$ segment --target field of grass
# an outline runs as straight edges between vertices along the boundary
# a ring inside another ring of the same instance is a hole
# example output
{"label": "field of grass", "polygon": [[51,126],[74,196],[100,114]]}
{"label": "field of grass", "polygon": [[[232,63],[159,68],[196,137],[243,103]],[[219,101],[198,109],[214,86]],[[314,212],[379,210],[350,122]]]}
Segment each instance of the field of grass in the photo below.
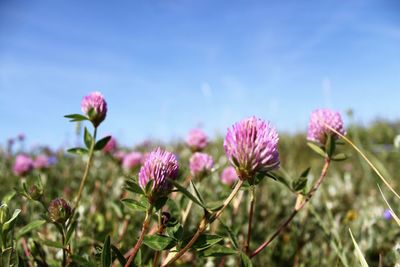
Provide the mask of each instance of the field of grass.
{"label": "field of grass", "polygon": [[[125,262],[139,235],[148,205],[141,194],[137,193],[137,176],[140,166],[127,170],[113,155],[99,151],[95,152],[79,204],[65,223],[54,222],[47,209],[52,199],[63,198],[74,208],[75,202],[88,160],[88,154],[80,155],[68,153],[67,149],[55,151],[45,146],[36,148],[32,151],[23,150],[23,140],[0,147],[0,195],[3,205],[0,214],[0,222],[2,226],[0,266],[112,266],[119,266]],[[378,187],[378,183],[396,214],[400,202],[360,155],[350,146],[341,140],[336,150],[347,155],[347,160],[331,162],[325,179],[310,201],[270,245],[253,257],[244,248],[248,235],[249,210],[253,186],[245,184],[218,220],[210,224],[191,249],[174,264],[183,266],[360,266],[360,260],[349,232],[349,228],[369,266],[393,266],[400,261],[400,228],[389,212]],[[144,154],[159,146],[174,153],[178,158],[180,169],[176,182],[189,191],[174,190],[162,208],[152,214],[144,242],[131,266],[158,266],[165,261],[167,254],[183,247],[195,232],[204,214],[203,205],[210,209],[219,205],[231,192],[232,187],[221,182],[221,171],[229,165],[223,146],[223,136],[210,141],[203,151],[212,156],[214,163],[213,170],[202,177],[190,177],[189,159],[193,153],[184,142],[161,144],[148,141],[135,147],[118,147],[122,151],[136,151]],[[278,181],[265,176],[254,188],[254,209],[251,238],[248,251],[253,252],[274,233],[282,221],[291,214],[299,194],[308,192],[319,176],[325,160],[308,147],[305,133],[291,134],[280,133],[279,150],[281,165],[274,173]],[[363,151],[396,191],[400,192],[399,181],[400,148],[394,145],[396,136],[400,134],[400,123],[378,121],[366,127],[350,123],[345,126],[348,137]],[[12,170],[16,155],[24,153],[33,158],[43,154],[51,158],[52,163],[49,167],[34,170],[27,175],[17,176]],[[311,170],[304,176],[308,184],[303,188],[305,179],[298,179],[309,166]],[[15,219],[11,218],[15,210],[20,210]],[[190,200],[188,196],[195,196],[195,201]]]}

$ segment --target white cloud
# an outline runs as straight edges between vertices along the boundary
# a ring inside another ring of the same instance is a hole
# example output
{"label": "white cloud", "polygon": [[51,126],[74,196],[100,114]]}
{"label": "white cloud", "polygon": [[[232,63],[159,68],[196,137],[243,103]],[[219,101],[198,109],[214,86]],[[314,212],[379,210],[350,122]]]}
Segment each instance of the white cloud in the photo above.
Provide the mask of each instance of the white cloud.
{"label": "white cloud", "polygon": [[203,84],[202,82],[201,89],[202,93],[205,98],[210,98],[212,95],[212,89],[210,85],[208,84],[210,83],[205,82]]}

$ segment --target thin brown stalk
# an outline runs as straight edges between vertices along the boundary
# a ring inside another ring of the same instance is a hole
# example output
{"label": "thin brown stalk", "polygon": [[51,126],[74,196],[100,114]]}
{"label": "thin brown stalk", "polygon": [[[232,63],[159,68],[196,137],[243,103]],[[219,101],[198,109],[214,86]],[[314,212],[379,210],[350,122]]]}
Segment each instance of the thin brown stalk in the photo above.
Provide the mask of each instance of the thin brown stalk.
{"label": "thin brown stalk", "polygon": [[261,245],[253,252],[250,255],[251,258],[257,255],[265,248],[278,236],[282,233],[297,214],[310,200],[320,186],[322,182],[326,176],[330,163],[330,159],[326,157],[325,162],[319,178],[305,198],[301,197],[297,199],[295,207],[292,212],[287,219],[280,224],[277,230],[273,233],[271,237]]}

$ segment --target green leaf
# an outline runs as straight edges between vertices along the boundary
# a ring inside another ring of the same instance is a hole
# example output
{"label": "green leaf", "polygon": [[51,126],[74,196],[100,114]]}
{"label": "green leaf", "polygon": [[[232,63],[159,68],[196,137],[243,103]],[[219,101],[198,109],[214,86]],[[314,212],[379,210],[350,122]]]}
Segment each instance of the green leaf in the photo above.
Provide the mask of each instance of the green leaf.
{"label": "green leaf", "polygon": [[301,177],[302,177],[306,178],[308,175],[311,169],[311,167],[309,167],[303,171],[300,176]]}
{"label": "green leaf", "polygon": [[22,237],[24,235],[35,229],[40,227],[41,226],[46,223],[46,220],[37,220],[33,221],[27,225],[21,228],[16,234],[16,239],[18,239]]}
{"label": "green leaf", "polygon": [[140,267],[144,266],[142,264],[142,253],[140,248],[139,250],[135,257],[133,262],[135,267],[138,266],[136,267]]}
{"label": "green leaf", "polygon": [[169,182],[175,186],[178,190],[179,191],[194,202],[195,203],[207,210],[207,208],[204,203],[203,203],[195,196],[178,183],[175,181],[171,179],[168,179]]}
{"label": "green leaf", "polygon": [[147,211],[147,210],[149,207],[150,206],[145,204],[145,203],[132,199],[123,199],[121,200],[124,205],[129,208],[136,211]]}
{"label": "green leaf", "polygon": [[86,116],[79,114],[69,114],[71,115],[66,115],[63,117],[68,118],[70,119],[70,122],[74,122],[79,121],[89,120]]}
{"label": "green leaf", "polygon": [[107,136],[103,138],[96,142],[95,147],[94,145],[94,150],[96,151],[101,150],[106,146],[108,142],[111,138],[111,136]]}
{"label": "green leaf", "polygon": [[82,155],[88,154],[88,150],[84,148],[70,148],[72,149],[69,149],[66,151],[73,154]]}
{"label": "green leaf", "polygon": [[111,244],[110,235],[107,235],[106,239],[105,239],[102,251],[101,258],[102,265],[103,267],[107,267],[111,266],[112,261],[111,248]]}
{"label": "green leaf", "polygon": [[17,192],[13,191],[11,191],[7,193],[2,199],[1,203],[8,204],[11,199],[15,197],[13,196],[15,196]]}
{"label": "green leaf", "polygon": [[328,157],[331,158],[335,150],[335,138],[330,134],[328,134],[327,136],[326,145],[325,143],[326,148],[326,150],[325,148]]}
{"label": "green leaf", "polygon": [[267,175],[265,176],[267,176],[279,182],[285,186],[289,189],[292,190],[292,189],[289,183],[288,179],[283,176],[273,172],[269,172],[265,174]]}
{"label": "green leaf", "polygon": [[65,245],[68,245],[70,243],[71,239],[71,238],[73,234],[76,229],[77,225],[77,220],[74,220],[70,226],[67,232],[65,240]]}
{"label": "green leaf", "polygon": [[338,153],[340,154],[337,154],[331,157],[332,160],[337,161],[343,161],[347,159],[347,155],[343,153]]}
{"label": "green leaf", "polygon": [[20,209],[16,209],[13,214],[11,218],[3,224],[2,228],[2,232],[4,233],[12,229],[14,225],[17,218],[21,211]]}
{"label": "green leaf", "polygon": [[358,245],[354,237],[350,228],[349,229],[350,235],[356,250],[356,254],[359,261],[360,261],[360,265],[363,267],[369,267],[367,262],[364,257],[361,250]]}
{"label": "green leaf", "polygon": [[215,202],[211,202],[207,204],[208,210],[213,211],[211,212],[216,212],[220,210],[224,205],[223,201],[213,201]]}
{"label": "green leaf", "polygon": [[123,254],[122,254],[118,248],[113,245],[111,245],[111,248],[120,264],[122,265],[120,266],[125,266],[126,262],[127,262]]}
{"label": "green leaf", "polygon": [[179,222],[174,225],[174,226],[169,227],[168,226],[166,230],[169,236],[176,239],[176,240],[181,241],[183,237],[183,229],[182,225]]}
{"label": "green leaf", "polygon": [[56,248],[63,249],[64,247],[62,243],[58,241],[54,241],[45,239],[38,239],[38,241],[39,243],[44,245],[47,246]]}
{"label": "green leaf", "polygon": [[198,251],[201,251],[207,249],[212,246],[218,243],[223,240],[223,237],[216,235],[206,234],[202,234],[193,245],[192,247]]}
{"label": "green leaf", "polygon": [[240,252],[241,266],[244,267],[252,267],[253,265],[250,258],[244,253],[242,252]]}
{"label": "green leaf", "polygon": [[132,177],[126,181],[126,190],[127,190],[133,193],[137,193],[143,195],[144,193],[142,189],[137,182],[137,179],[135,179]]}
{"label": "green leaf", "polygon": [[231,255],[237,254],[237,251],[234,249],[230,248],[217,244],[203,251],[202,252],[201,254],[205,257],[217,257]]}
{"label": "green leaf", "polygon": [[10,261],[12,256],[13,248],[11,247],[4,249],[0,255],[0,266],[12,266]]}
{"label": "green leaf", "polygon": [[86,126],[84,129],[84,142],[88,150],[89,149],[90,149],[92,145],[93,141],[93,137],[92,136],[89,132]]}
{"label": "green leaf", "polygon": [[175,240],[172,238],[168,236],[156,234],[155,235],[145,236],[143,242],[145,245],[153,249],[153,250],[160,251],[174,247],[176,244]]}
{"label": "green leaf", "polygon": [[298,192],[302,190],[306,187],[307,183],[307,181],[308,181],[306,177],[301,177],[294,179],[292,182],[292,187],[294,191]]}
{"label": "green leaf", "polygon": [[192,180],[190,180],[190,184],[191,190],[192,191],[194,192],[198,200],[203,204],[205,203],[203,198],[196,187]]}
{"label": "green leaf", "polygon": [[314,151],[318,154],[325,158],[327,157],[327,156],[324,150],[319,146],[314,143],[310,142],[308,142],[307,145]]}
{"label": "green leaf", "polygon": [[155,200],[154,206],[156,211],[161,209],[165,204],[168,199],[168,197],[160,197],[162,198],[157,198],[156,202]]}
{"label": "green leaf", "polygon": [[230,227],[225,224],[222,220],[219,220],[221,224],[223,229],[228,235],[235,249],[238,249],[239,247],[239,242],[236,235]]}

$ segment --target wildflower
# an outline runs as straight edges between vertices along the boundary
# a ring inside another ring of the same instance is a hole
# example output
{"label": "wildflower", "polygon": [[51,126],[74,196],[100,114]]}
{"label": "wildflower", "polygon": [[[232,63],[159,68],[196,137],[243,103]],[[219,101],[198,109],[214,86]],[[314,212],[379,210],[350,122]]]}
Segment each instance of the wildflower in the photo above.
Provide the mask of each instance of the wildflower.
{"label": "wildflower", "polygon": [[202,177],[208,174],[211,170],[214,164],[212,157],[206,153],[196,152],[191,156],[189,164],[190,169],[191,173],[193,176]]}
{"label": "wildflower", "polygon": [[72,214],[72,210],[68,202],[61,198],[55,198],[57,199],[52,200],[48,208],[49,215],[50,219],[54,222],[60,223],[64,223],[69,219]]}
{"label": "wildflower", "polygon": [[279,167],[278,136],[276,130],[270,124],[270,123],[253,116],[236,123],[230,128],[229,128],[224,141],[224,148],[227,156],[232,165],[234,166],[240,179],[245,180],[253,177],[257,174],[263,174]]}
{"label": "wildflower", "polygon": [[392,219],[392,215],[390,210],[388,209],[386,209],[383,214],[383,218],[386,220],[390,220]]}
{"label": "wildflower", "polygon": [[194,129],[189,132],[189,133],[186,140],[187,145],[194,151],[200,151],[205,148],[208,142],[208,139],[205,133],[200,129]]}
{"label": "wildflower", "polygon": [[107,104],[103,96],[100,92],[92,92],[92,93],[82,98],[81,107],[83,113],[87,115],[92,123],[93,123],[94,127],[96,127],[105,119],[107,111]]}
{"label": "wildflower", "polygon": [[226,167],[222,172],[221,177],[221,181],[226,184],[228,185],[232,185],[238,178],[238,176],[234,167],[230,166],[228,167]]}
{"label": "wildflower", "polygon": [[46,169],[50,166],[50,162],[48,157],[45,155],[40,155],[36,157],[33,164],[35,169],[39,169],[41,170]]}
{"label": "wildflower", "polygon": [[16,175],[20,176],[24,176],[28,174],[33,170],[34,166],[33,160],[29,157],[23,154],[21,154],[17,156],[13,167],[13,171]]}
{"label": "wildflower", "polygon": [[347,134],[346,133],[343,126],[343,121],[339,112],[337,112],[327,109],[317,109],[312,112],[308,126],[308,130],[307,139],[314,142],[324,145],[326,142],[327,136],[330,135],[334,138],[337,139],[339,136],[327,127],[326,125],[328,125],[335,130],[343,135]]}
{"label": "wildflower", "polygon": [[167,179],[174,179],[177,177],[179,170],[179,166],[177,161],[175,155],[167,151],[157,148],[148,155],[143,165],[140,170],[139,175],[139,184],[149,198],[150,202],[154,202],[157,198],[165,196],[170,192],[171,185]]}
{"label": "wildflower", "polygon": [[131,170],[140,165],[142,160],[142,154],[138,152],[132,152],[125,155],[124,155],[122,163],[123,168],[127,170]]}

